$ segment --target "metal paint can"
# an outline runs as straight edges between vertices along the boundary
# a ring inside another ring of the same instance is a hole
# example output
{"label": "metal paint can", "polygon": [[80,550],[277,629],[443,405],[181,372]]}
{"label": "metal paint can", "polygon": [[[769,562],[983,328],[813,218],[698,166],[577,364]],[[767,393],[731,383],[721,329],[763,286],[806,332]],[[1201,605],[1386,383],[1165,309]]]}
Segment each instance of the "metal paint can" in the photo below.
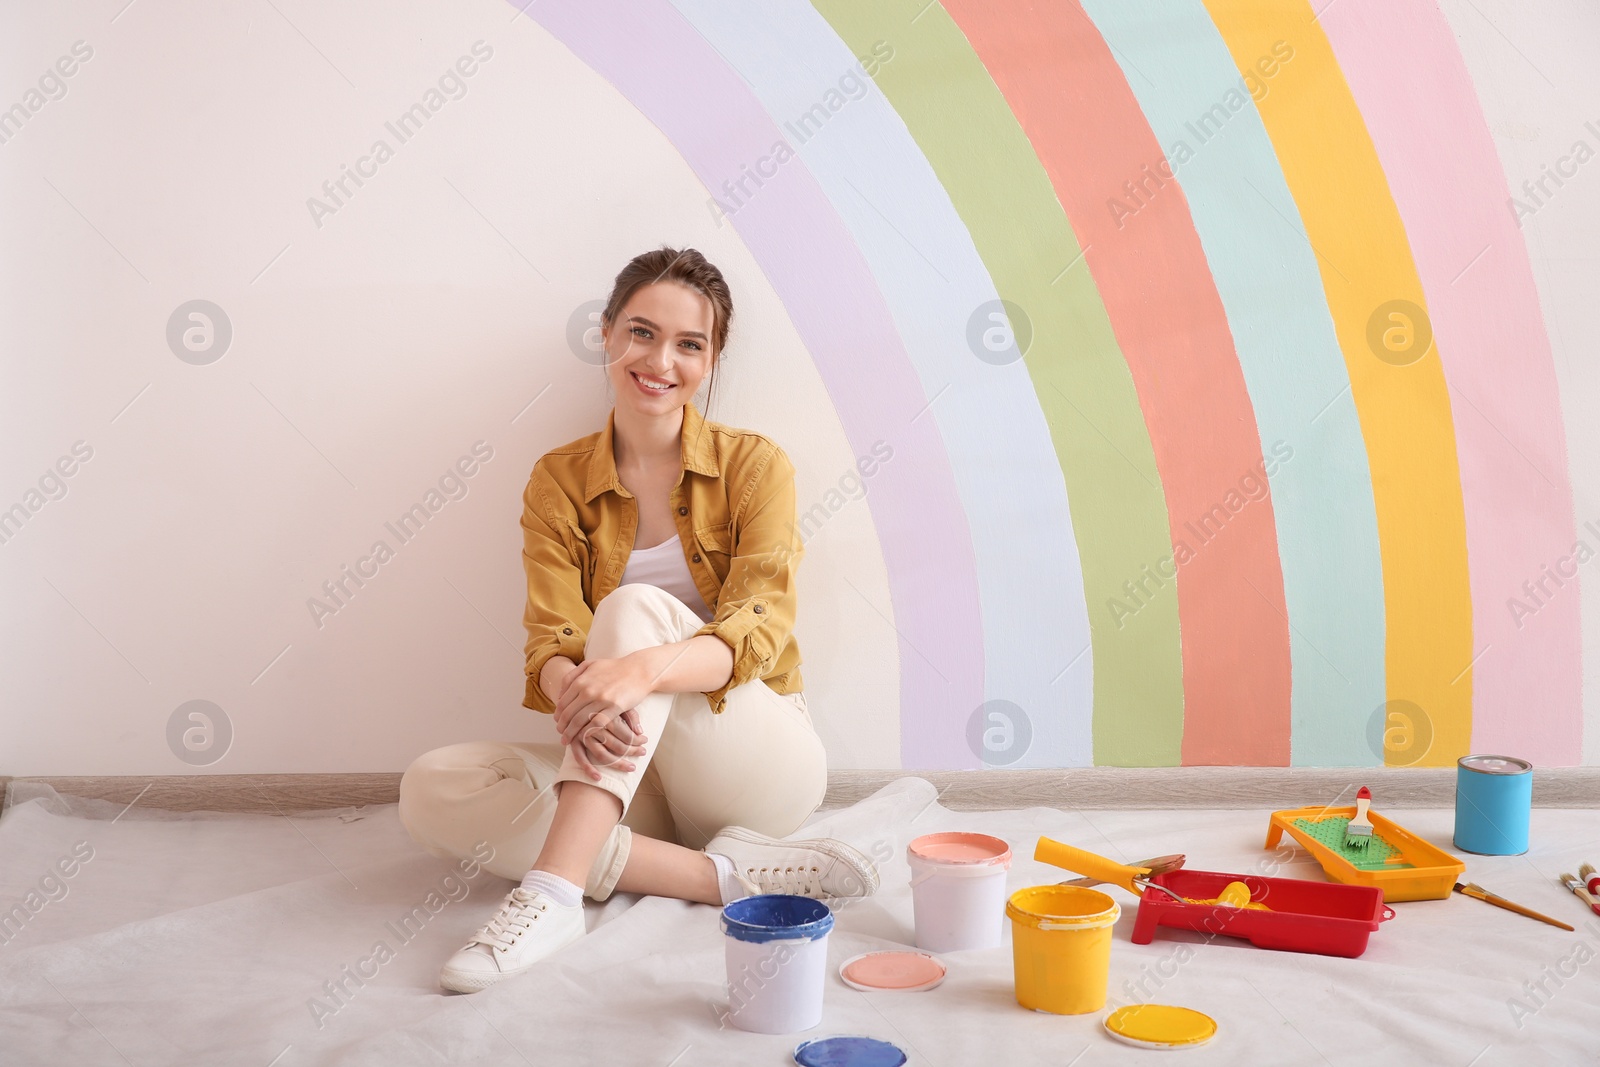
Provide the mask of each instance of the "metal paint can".
{"label": "metal paint can", "polygon": [[1460,850],[1483,855],[1519,855],[1528,852],[1532,791],[1532,764],[1510,756],[1486,755],[1467,755],[1458,761],[1454,844]]}

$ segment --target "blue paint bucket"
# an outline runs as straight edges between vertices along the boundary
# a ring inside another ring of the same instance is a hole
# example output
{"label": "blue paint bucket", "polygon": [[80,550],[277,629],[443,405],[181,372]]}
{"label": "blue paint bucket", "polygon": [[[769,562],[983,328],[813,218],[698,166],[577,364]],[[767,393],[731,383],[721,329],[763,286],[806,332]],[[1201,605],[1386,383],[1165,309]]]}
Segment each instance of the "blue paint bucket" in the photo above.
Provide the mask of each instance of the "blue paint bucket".
{"label": "blue paint bucket", "polygon": [[1528,852],[1532,789],[1532,765],[1518,758],[1493,755],[1469,755],[1458,760],[1454,843],[1459,850],[1482,855],[1519,855]]}
{"label": "blue paint bucket", "polygon": [[831,909],[821,901],[797,895],[761,894],[735,900],[723,907],[720,924],[724,934],[729,1007],[728,1021],[743,1031],[784,1035],[809,1029],[821,1023],[827,959],[827,935],[835,923]]}

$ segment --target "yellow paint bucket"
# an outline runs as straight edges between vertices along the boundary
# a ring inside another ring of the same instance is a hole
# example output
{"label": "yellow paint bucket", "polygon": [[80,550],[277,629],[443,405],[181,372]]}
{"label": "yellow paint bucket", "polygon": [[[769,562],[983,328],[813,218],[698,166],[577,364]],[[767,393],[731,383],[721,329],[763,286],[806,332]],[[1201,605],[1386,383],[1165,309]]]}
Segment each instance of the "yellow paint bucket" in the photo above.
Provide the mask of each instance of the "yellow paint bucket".
{"label": "yellow paint bucket", "polygon": [[1012,923],[1015,996],[1021,1007],[1058,1014],[1081,1014],[1099,1011],[1106,1003],[1112,928],[1120,914],[1120,905],[1107,894],[1084,887],[1047,885],[1024,888],[1010,895],[1005,911]]}

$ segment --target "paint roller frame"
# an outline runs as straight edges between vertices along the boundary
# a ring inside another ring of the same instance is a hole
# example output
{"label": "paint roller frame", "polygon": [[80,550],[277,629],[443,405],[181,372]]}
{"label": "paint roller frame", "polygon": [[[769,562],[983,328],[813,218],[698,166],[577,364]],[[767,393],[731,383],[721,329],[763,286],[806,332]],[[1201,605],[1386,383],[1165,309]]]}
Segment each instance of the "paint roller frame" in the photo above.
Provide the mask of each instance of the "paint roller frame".
{"label": "paint roller frame", "polygon": [[1129,866],[1041,835],[1037,844],[1034,856],[1035,860],[1088,876],[1096,881],[1090,884],[1105,883],[1117,885],[1142,899],[1147,891],[1153,887],[1179,903],[1188,903],[1183,897],[1165,886],[1148,880],[1156,873],[1148,866]]}

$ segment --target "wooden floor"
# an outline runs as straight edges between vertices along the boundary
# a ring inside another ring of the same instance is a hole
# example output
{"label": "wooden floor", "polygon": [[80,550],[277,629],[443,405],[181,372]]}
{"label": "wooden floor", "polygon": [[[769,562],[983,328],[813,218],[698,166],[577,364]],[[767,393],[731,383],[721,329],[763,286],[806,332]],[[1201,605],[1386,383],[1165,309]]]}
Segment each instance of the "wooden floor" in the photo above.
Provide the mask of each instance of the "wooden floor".
{"label": "wooden floor", "polygon": [[[1360,785],[1370,786],[1381,808],[1446,808],[1454,806],[1455,768],[1284,769],[1280,768],[1090,768],[1082,769],[952,771],[834,770],[822,809],[849,806],[896,778],[912,775],[930,780],[940,791],[940,804],[955,810],[998,810],[1042,806],[1066,809],[1277,809],[1319,804],[1350,804]],[[396,802],[400,777],[398,773],[299,774],[1,778],[7,806],[11,800],[10,782],[43,781],[60,793],[167,810],[280,813]],[[1600,767],[1535,770],[1534,806],[1560,808],[1600,808],[1600,771]]]}

